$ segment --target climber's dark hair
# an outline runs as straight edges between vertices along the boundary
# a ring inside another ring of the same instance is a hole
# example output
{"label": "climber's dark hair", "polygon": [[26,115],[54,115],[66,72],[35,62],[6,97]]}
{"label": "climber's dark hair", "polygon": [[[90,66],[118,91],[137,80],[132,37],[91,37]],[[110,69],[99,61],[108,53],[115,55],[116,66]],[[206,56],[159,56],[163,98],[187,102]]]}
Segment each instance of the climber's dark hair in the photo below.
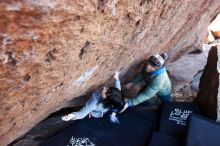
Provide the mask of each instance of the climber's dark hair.
{"label": "climber's dark hair", "polygon": [[121,91],[117,88],[113,87],[109,87],[109,88],[106,93],[106,98],[104,102],[104,107],[108,108],[112,108],[112,107],[116,108],[120,110],[123,109],[124,103],[124,96],[122,92],[123,91]]}

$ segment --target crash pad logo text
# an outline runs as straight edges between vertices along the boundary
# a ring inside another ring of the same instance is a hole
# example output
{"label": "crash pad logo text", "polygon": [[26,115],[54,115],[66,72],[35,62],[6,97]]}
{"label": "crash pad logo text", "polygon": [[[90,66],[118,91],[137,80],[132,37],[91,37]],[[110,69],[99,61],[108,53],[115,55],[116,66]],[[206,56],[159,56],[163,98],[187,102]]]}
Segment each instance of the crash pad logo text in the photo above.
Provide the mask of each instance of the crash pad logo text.
{"label": "crash pad logo text", "polygon": [[172,111],[171,111],[170,115],[169,120],[177,122],[175,123],[181,125],[186,125],[186,121],[188,117],[188,116],[193,112],[189,110],[185,110],[176,108]]}
{"label": "crash pad logo text", "polygon": [[96,145],[92,143],[89,139],[90,138],[76,138],[72,136],[72,138],[70,140],[68,145],[66,146],[94,146]]}

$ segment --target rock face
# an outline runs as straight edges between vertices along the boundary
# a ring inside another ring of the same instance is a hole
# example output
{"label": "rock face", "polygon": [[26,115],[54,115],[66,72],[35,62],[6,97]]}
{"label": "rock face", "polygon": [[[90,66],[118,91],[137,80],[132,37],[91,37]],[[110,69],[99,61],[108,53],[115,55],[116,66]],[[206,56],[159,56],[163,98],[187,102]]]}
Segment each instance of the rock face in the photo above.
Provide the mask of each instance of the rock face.
{"label": "rock face", "polygon": [[212,47],[212,48],[209,53],[209,58],[208,56],[207,64],[201,77],[198,94],[195,100],[200,106],[204,115],[212,119],[216,120],[220,120],[220,108],[219,110],[220,104],[220,94],[219,83],[220,63],[220,46],[217,47]]}
{"label": "rock face", "polygon": [[207,43],[210,43],[216,40],[220,39],[220,15],[219,13],[216,17],[211,23],[208,28],[208,30]]}
{"label": "rock face", "polygon": [[193,52],[180,57],[179,59],[173,62],[167,64],[167,68],[170,74],[170,77],[173,78],[174,84],[173,82],[173,86],[175,85],[184,84],[188,83],[192,81],[195,74],[200,71],[203,70],[205,65],[206,65],[207,57],[206,57],[204,52],[200,50],[196,50],[198,51],[194,53]]}
{"label": "rock face", "polygon": [[[172,89],[173,101],[182,102],[191,102],[196,96],[198,92],[199,88],[199,83],[201,75],[203,72],[204,67],[206,64],[208,56],[208,53],[211,47],[211,45],[205,44],[203,44],[203,49],[199,49],[195,48],[194,51],[189,52],[185,54],[176,60],[172,62],[167,63],[167,68],[172,84]],[[194,49],[189,49],[192,50]]]}
{"label": "rock face", "polygon": [[123,76],[128,70],[131,77],[136,71],[137,65],[150,54],[168,51],[173,61],[193,46],[199,47],[207,32],[207,28],[210,22],[219,12],[220,5],[219,0],[187,0],[183,1],[165,0],[152,1],[148,0],[78,0],[71,1],[69,0],[18,0],[6,1],[0,1],[0,96],[0,145],[6,145],[25,133],[37,123],[48,116],[51,113],[65,106],[70,99],[81,96],[105,83],[110,84],[109,79],[115,70],[121,70]]}

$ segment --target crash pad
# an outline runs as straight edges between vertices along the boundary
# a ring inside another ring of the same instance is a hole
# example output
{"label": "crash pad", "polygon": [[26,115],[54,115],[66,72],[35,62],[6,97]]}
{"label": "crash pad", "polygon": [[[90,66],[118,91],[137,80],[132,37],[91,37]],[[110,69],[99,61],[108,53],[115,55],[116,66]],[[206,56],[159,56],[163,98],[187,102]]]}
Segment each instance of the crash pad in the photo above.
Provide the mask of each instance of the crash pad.
{"label": "crash pad", "polygon": [[165,134],[157,132],[154,132],[152,138],[151,137],[151,141],[149,145],[150,146],[181,146],[181,142],[177,139],[171,136],[169,136]]}
{"label": "crash pad", "polygon": [[187,146],[219,146],[220,144],[220,123],[218,123],[212,120],[206,118],[199,115],[193,114],[190,119],[189,124],[187,138]]}
{"label": "crash pad", "polygon": [[119,115],[120,124],[114,124],[109,121],[109,112],[102,118],[97,119],[93,118],[89,119],[90,118],[84,118],[86,119],[79,120],[73,125],[64,131],[51,138],[41,146],[71,146],[77,145],[88,146],[104,146],[102,145],[109,146],[144,146],[148,145],[152,134],[155,129],[158,117],[157,118],[158,112],[156,109],[149,108],[145,106],[136,106],[136,107],[128,109],[123,113]]}
{"label": "crash pad", "polygon": [[185,102],[174,102],[172,103],[165,103],[162,108],[161,111],[159,128],[158,132],[162,133],[175,137],[181,140],[185,139],[187,130],[188,117],[193,113],[197,113],[198,114],[200,113],[199,106],[193,103]]}

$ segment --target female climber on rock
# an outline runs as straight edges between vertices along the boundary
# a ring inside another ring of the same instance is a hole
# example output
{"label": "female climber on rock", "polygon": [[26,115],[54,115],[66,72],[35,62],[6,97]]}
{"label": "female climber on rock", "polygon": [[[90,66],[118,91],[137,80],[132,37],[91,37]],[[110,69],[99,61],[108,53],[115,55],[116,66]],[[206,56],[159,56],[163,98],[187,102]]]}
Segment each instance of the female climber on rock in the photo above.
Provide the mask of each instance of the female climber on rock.
{"label": "female climber on rock", "polygon": [[142,81],[145,81],[146,85],[142,91],[134,98],[126,100],[124,107],[120,112],[121,113],[122,112],[130,106],[135,106],[141,103],[150,99],[156,95],[163,101],[161,102],[170,102],[171,100],[171,83],[169,78],[164,64],[167,59],[168,59],[168,55],[166,53],[162,54],[157,54],[149,57],[149,58],[146,63],[145,62],[144,68],[131,82],[126,85],[126,88],[129,89]]}
{"label": "female climber on rock", "polygon": [[112,114],[110,116],[110,121],[115,123],[119,123],[119,122],[116,116],[116,113],[123,108],[124,104],[124,99],[123,95],[121,91],[121,86],[119,78],[119,72],[115,72],[114,76],[115,82],[115,87],[108,87],[110,88],[103,87],[101,91],[97,91],[93,92],[90,98],[86,103],[86,105],[79,110],[80,111],[70,113],[70,114],[63,116],[62,119],[64,121],[75,120],[82,119],[88,115],[90,116],[88,117],[93,117],[98,118],[103,117],[104,114],[111,109],[112,110]]}

